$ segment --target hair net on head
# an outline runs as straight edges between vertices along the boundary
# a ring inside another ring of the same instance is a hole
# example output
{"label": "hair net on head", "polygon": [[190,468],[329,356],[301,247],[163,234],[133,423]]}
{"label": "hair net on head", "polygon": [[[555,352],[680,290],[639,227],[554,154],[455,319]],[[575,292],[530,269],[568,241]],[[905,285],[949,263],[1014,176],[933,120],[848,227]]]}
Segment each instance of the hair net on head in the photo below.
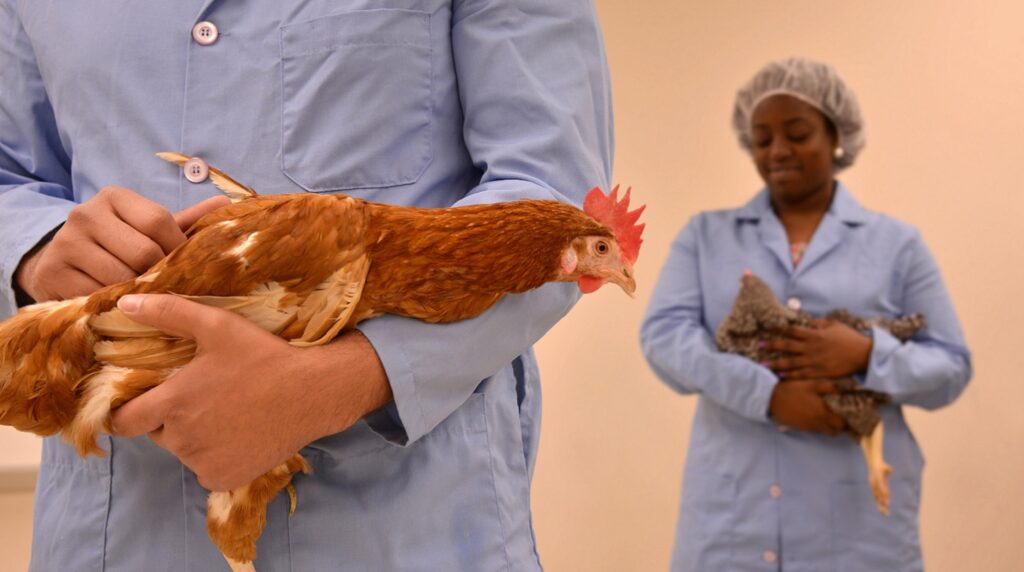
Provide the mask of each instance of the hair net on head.
{"label": "hair net on head", "polygon": [[852,165],[865,143],[864,127],[856,97],[831,66],[803,58],[792,58],[767,64],[745,85],[737,93],[733,115],[733,126],[737,133],[741,146],[748,151],[752,151],[751,132],[752,114],[759,103],[769,96],[783,94],[795,97],[819,109],[835,126],[838,136],[838,144],[842,150],[841,156],[834,158],[834,164],[838,170]]}

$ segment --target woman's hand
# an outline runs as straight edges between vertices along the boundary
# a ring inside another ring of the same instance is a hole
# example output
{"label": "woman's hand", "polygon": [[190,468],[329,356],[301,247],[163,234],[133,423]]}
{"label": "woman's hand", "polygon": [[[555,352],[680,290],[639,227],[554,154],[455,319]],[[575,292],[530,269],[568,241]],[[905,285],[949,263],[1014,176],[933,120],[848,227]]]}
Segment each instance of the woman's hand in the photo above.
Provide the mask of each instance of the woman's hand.
{"label": "woman's hand", "polygon": [[802,380],[800,381],[786,381],[778,383],[773,392],[770,403],[770,413],[773,420],[780,425],[797,430],[817,432],[832,436],[838,435],[845,427],[845,421],[824,403],[822,396],[839,392],[834,383],[827,380]]}
{"label": "woman's hand", "polygon": [[765,341],[765,348],[782,353],[781,357],[764,363],[781,378],[792,380],[827,379],[846,377],[866,371],[869,364],[873,343],[871,338],[842,323],[829,320],[819,320],[819,328],[788,327],[778,331],[781,338]]}

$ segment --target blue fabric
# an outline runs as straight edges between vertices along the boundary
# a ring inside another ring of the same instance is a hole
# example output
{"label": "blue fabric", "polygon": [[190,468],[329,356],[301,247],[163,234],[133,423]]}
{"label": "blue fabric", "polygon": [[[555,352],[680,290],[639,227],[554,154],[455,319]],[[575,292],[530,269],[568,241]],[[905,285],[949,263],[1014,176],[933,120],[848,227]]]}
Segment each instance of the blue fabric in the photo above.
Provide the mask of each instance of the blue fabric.
{"label": "blue fabric", "polygon": [[[921,571],[918,518],[923,457],[903,416],[902,405],[936,408],[949,404],[962,392],[971,374],[970,357],[953,307],[936,264],[917,231],[908,225],[862,208],[840,183],[830,208],[818,227],[798,268],[792,266],[786,235],[764,189],[742,208],[702,213],[692,218],[675,239],[640,330],[644,353],[659,378],[681,394],[699,394],[686,464],[672,570],[677,571]],[[802,310],[819,315],[840,307],[861,315],[891,317],[919,312],[926,316],[928,327],[905,344],[877,329],[865,386],[892,394],[896,403],[880,412],[885,426],[884,457],[893,468],[891,517],[880,516],[872,499],[861,449],[853,439],[795,431],[780,431],[766,416],[777,377],[756,362],[717,351],[712,337],[737,296],[741,275],[748,268],[765,281],[780,300],[799,299]],[[782,496],[772,496],[772,486],[778,486]]]}
{"label": "blue fabric", "polygon": [[[125,186],[174,211],[218,193],[210,183],[188,183],[178,170],[152,155],[167,149],[201,157],[266,194],[341,191],[374,201],[430,207],[536,198],[580,203],[591,186],[608,187],[612,157],[612,123],[609,84],[601,35],[592,3],[519,0],[182,1],[157,3],[2,1],[0,16],[0,317],[15,311],[10,279],[23,255],[74,208],[108,185]],[[352,428],[306,448],[315,474],[297,478],[298,511],[288,519],[286,498],[274,501],[256,564],[259,572],[336,570],[471,571],[540,569],[530,520],[529,489],[539,430],[540,394],[538,371],[530,347],[579,299],[575,286],[561,284],[506,298],[478,319],[450,325],[430,325],[393,316],[376,319],[361,326],[384,362],[396,401]],[[80,460],[64,443],[51,437],[44,446],[35,517],[32,571],[228,570],[205,534],[205,494],[189,471],[146,439],[104,439],[109,456]],[[220,28],[217,43],[203,47],[191,39],[192,26],[206,19]]]}

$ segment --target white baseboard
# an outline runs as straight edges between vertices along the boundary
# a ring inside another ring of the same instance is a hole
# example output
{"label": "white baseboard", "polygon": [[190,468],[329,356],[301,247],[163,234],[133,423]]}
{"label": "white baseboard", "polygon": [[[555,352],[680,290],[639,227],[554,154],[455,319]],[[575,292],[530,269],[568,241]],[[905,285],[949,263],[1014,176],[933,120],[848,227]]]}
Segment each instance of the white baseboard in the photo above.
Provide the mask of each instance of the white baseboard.
{"label": "white baseboard", "polygon": [[30,465],[24,466],[10,466],[0,468],[0,494],[5,493],[32,492],[34,490],[38,473],[38,467]]}

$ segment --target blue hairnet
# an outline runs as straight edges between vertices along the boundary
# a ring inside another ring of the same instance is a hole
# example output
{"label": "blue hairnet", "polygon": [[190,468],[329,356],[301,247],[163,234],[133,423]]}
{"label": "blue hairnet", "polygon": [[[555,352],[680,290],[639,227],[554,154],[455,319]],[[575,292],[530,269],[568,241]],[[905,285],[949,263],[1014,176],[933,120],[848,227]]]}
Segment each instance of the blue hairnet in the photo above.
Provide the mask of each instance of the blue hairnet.
{"label": "blue hairnet", "polygon": [[759,103],[772,95],[783,94],[795,97],[817,108],[832,122],[837,131],[839,147],[843,150],[841,156],[833,159],[837,170],[852,165],[865,144],[864,125],[855,95],[846,85],[831,66],[803,58],[791,58],[767,64],[745,85],[737,93],[733,115],[733,125],[742,148],[752,151],[751,132],[751,120],[753,112]]}

